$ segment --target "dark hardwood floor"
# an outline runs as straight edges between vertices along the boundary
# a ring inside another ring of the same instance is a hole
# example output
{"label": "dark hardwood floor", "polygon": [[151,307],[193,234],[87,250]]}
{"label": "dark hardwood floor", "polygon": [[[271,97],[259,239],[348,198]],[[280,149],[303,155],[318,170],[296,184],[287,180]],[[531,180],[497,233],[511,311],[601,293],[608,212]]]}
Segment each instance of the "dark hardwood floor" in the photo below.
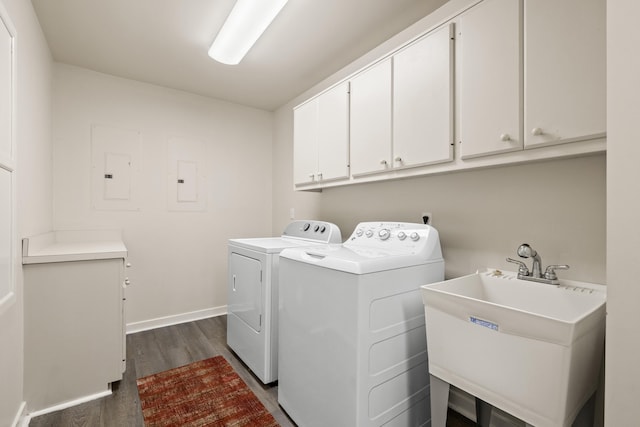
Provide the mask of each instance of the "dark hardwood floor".
{"label": "dark hardwood floor", "polygon": [[[277,404],[277,385],[265,386],[246,367],[226,345],[226,315],[201,320],[133,334],[127,336],[127,368],[122,380],[113,385],[113,393],[109,396],[59,411],[33,418],[30,423],[30,427],[72,427],[76,426],[101,427],[142,427],[144,424],[135,379],[218,355],[223,355],[249,387],[283,427],[296,426]],[[446,427],[462,427],[475,426],[473,422],[450,410]]]}

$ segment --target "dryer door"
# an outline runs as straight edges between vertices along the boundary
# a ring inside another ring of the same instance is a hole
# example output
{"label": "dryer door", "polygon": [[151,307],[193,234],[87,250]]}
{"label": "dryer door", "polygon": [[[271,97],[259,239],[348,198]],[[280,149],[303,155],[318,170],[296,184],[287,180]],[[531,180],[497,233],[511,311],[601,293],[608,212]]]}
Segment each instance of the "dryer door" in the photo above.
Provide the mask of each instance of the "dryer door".
{"label": "dryer door", "polygon": [[233,252],[229,256],[229,281],[228,310],[237,316],[249,326],[257,332],[261,331],[262,315],[263,287],[262,272],[262,264],[259,260]]}

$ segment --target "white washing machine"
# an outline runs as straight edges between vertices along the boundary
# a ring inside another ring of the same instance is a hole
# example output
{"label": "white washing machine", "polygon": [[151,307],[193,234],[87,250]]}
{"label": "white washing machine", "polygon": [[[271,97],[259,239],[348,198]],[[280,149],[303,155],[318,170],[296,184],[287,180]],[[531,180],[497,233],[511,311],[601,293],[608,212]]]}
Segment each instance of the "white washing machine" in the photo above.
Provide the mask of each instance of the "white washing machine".
{"label": "white washing machine", "polygon": [[279,369],[278,402],[299,427],[407,426],[412,427],[428,425],[430,419],[429,377],[428,373],[424,313],[420,292],[420,285],[444,280],[444,266],[438,234],[435,228],[421,224],[382,222],[365,222],[359,224],[344,245],[328,245],[310,248],[288,248],[280,253]]}
{"label": "white washing machine", "polygon": [[335,224],[319,221],[299,221],[290,222],[280,237],[230,239],[228,243],[228,293],[227,344],[244,362],[264,384],[278,380],[278,270],[279,253],[285,248],[296,247],[304,247],[342,242],[340,230]]}

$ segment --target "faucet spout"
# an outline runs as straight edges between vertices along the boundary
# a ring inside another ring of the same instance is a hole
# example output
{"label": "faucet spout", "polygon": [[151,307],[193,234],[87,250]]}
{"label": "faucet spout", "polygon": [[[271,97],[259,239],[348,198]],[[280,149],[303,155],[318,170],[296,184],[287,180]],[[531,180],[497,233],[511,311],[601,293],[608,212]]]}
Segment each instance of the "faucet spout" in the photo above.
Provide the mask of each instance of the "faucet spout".
{"label": "faucet spout", "polygon": [[533,258],[533,263],[531,271],[531,277],[538,278],[542,278],[541,263],[541,259],[537,252],[531,246],[526,243],[524,243],[518,248],[517,253],[522,258]]}

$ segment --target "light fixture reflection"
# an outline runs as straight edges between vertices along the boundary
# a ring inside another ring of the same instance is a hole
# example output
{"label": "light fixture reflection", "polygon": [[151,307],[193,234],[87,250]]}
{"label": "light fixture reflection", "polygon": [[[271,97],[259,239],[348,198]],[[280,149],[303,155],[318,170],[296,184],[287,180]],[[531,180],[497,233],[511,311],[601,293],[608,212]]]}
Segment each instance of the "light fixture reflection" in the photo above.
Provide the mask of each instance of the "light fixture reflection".
{"label": "light fixture reflection", "polygon": [[288,0],[238,0],[208,51],[209,56],[215,60],[222,63],[232,65],[238,64],[284,6]]}

